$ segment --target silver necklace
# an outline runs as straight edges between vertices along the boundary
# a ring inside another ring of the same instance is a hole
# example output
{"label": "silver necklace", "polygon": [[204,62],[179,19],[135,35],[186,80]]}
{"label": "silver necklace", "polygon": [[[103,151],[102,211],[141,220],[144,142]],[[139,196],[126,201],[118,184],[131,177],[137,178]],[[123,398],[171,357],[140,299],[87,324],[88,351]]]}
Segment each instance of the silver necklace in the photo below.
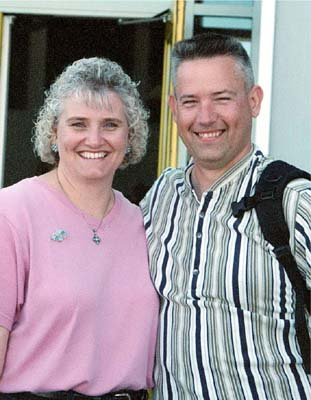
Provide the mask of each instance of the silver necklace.
{"label": "silver necklace", "polygon": [[[98,234],[97,232],[98,230],[101,226],[105,215],[104,215],[101,220],[97,228],[89,228],[92,230],[93,234],[92,241],[97,245],[99,245],[102,239],[101,238]],[[88,222],[87,224],[89,225]]]}
{"label": "silver necklace", "polygon": [[[107,213],[104,213],[104,214],[96,228],[92,228],[87,221],[85,216],[81,211],[81,214],[88,227],[91,229],[93,233],[92,240],[96,245],[99,245],[100,244],[102,240],[100,236],[98,235],[98,231],[100,228]],[[63,186],[60,181],[58,174],[58,172],[56,169],[56,175],[58,183],[62,191],[66,196],[68,199],[69,197]],[[109,208],[109,207],[111,199],[110,200],[108,204],[107,211]]]}

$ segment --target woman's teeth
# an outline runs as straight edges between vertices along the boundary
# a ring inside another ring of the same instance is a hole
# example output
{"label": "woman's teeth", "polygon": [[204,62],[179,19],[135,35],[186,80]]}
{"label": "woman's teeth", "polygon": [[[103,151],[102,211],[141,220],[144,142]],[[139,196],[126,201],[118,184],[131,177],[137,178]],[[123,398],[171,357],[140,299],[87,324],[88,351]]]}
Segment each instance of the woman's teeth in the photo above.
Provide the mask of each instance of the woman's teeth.
{"label": "woman's teeth", "polygon": [[105,152],[95,152],[97,153],[91,152],[81,152],[80,154],[83,158],[90,159],[94,159],[105,158],[106,154]]}

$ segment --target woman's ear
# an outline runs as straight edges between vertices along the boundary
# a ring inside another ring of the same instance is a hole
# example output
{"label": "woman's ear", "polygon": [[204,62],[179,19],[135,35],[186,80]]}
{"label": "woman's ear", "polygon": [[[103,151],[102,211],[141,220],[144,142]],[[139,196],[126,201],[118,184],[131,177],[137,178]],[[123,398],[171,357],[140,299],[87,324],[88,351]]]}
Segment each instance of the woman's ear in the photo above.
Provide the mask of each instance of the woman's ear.
{"label": "woman's ear", "polygon": [[53,127],[52,129],[52,133],[50,143],[50,145],[52,152],[56,153],[58,152],[57,137],[57,131],[56,127]]}

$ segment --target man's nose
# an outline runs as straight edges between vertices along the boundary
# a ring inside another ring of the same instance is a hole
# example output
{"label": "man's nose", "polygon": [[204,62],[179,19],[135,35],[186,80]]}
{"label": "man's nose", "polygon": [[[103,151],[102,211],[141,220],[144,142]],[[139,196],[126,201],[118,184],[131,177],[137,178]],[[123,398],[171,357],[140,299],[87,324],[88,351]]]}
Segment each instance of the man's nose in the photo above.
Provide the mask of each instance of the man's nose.
{"label": "man's nose", "polygon": [[217,118],[217,112],[214,104],[210,101],[206,101],[201,104],[200,107],[198,115],[198,122],[205,125],[208,124],[208,125],[213,123],[216,122]]}

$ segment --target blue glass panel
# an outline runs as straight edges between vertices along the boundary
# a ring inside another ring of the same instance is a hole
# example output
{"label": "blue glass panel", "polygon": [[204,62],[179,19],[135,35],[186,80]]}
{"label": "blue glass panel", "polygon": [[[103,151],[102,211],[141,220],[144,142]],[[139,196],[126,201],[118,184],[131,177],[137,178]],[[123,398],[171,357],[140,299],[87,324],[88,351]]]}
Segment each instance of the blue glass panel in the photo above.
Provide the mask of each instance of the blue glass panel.
{"label": "blue glass panel", "polygon": [[203,28],[213,28],[230,29],[247,30],[251,30],[252,26],[252,19],[250,18],[225,17],[202,17],[201,22],[202,29]]}
{"label": "blue glass panel", "polygon": [[252,6],[254,1],[252,0],[238,0],[240,1],[232,0],[195,0],[195,3],[205,4],[222,5],[227,5],[234,6],[232,5],[243,6]]}

